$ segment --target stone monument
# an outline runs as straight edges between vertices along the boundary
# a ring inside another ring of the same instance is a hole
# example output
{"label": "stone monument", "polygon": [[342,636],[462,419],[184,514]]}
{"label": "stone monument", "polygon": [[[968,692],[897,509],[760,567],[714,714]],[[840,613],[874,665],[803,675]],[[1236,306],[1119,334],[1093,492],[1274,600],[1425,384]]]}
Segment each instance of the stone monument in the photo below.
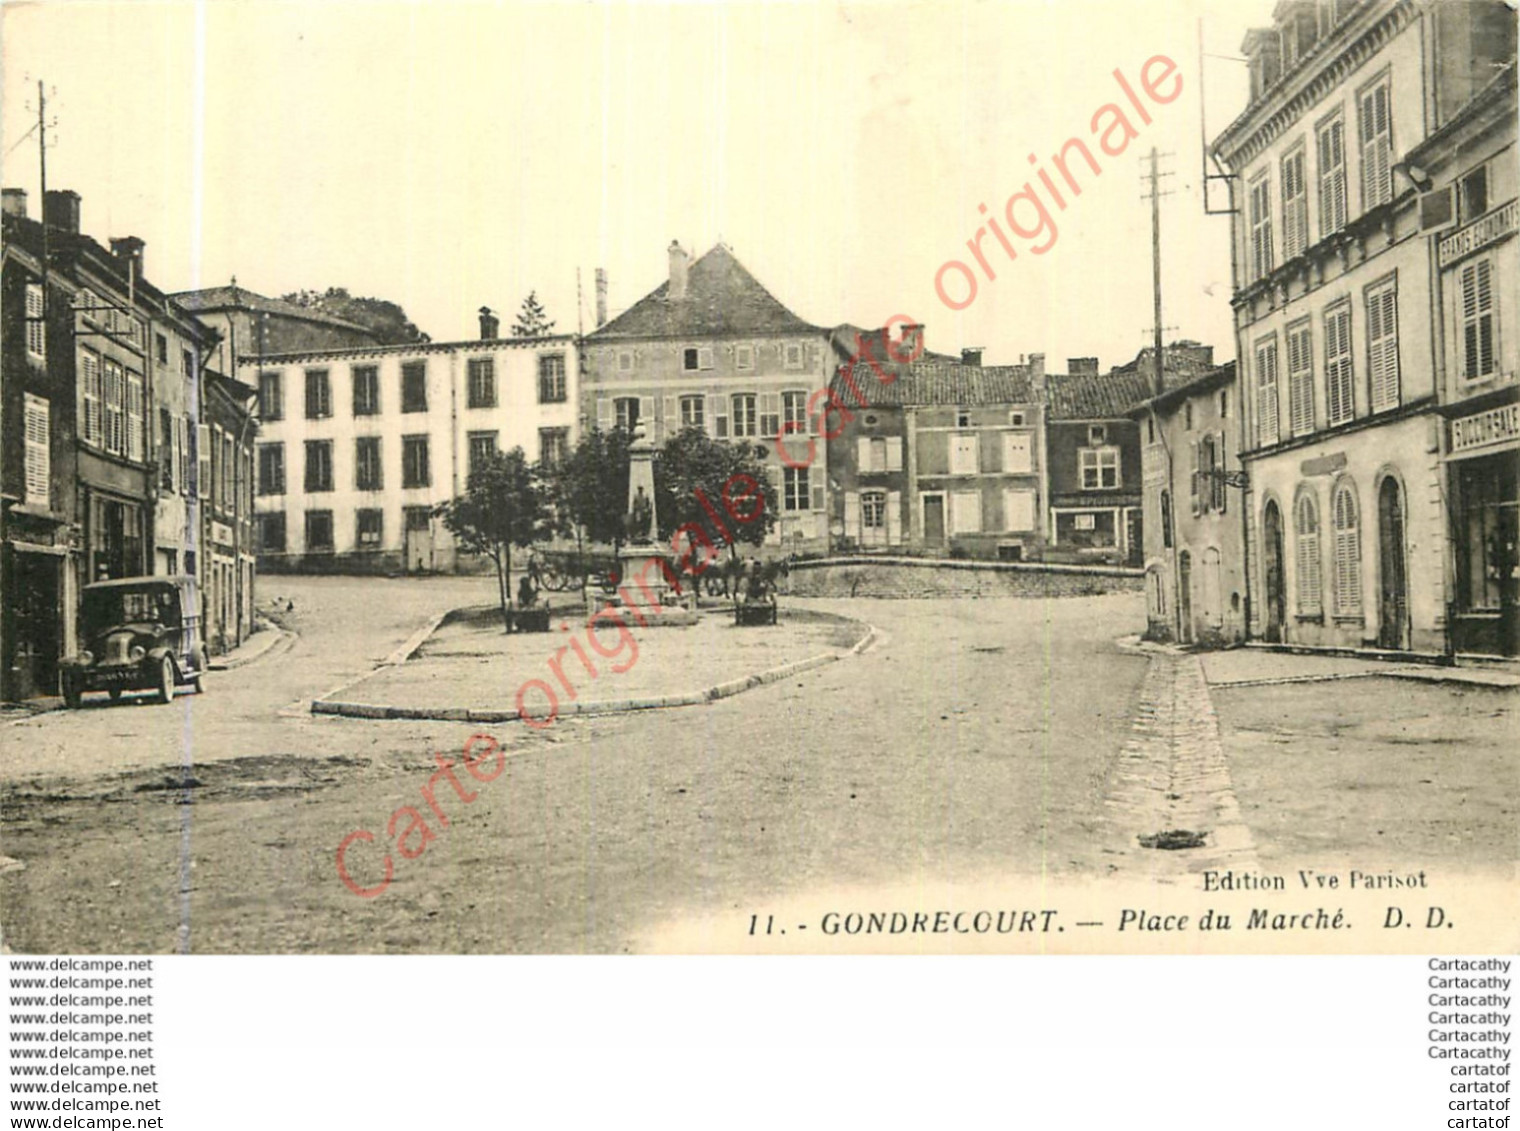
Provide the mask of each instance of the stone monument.
{"label": "stone monument", "polygon": [[624,540],[617,551],[617,568],[623,592],[640,605],[658,603],[663,611],[658,615],[658,624],[689,624],[695,620],[694,592],[679,595],[688,599],[686,607],[682,607],[660,562],[669,556],[670,547],[658,542],[659,525],[655,499],[654,464],[656,449],[641,422],[636,425],[629,449],[629,473],[628,506],[624,519]]}

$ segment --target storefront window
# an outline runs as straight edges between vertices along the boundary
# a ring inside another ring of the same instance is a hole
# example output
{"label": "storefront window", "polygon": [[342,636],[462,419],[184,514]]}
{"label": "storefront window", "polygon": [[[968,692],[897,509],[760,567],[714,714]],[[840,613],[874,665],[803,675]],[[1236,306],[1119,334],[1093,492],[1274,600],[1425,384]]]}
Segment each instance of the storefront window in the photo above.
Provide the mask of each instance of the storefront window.
{"label": "storefront window", "polygon": [[1498,610],[1506,604],[1513,608],[1520,596],[1520,565],[1517,558],[1517,473],[1512,453],[1464,462],[1460,474],[1462,512],[1459,521],[1459,583],[1458,598],[1464,610],[1479,611]]}

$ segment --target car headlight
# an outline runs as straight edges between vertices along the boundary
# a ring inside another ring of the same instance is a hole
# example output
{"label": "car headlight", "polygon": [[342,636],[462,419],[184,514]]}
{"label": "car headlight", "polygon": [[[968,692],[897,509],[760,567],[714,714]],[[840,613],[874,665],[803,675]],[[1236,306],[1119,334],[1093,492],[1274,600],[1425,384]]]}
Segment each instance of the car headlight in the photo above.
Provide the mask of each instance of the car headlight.
{"label": "car headlight", "polygon": [[78,654],[78,658],[81,664],[85,666],[91,666],[94,662],[94,657],[92,653],[86,650]]}
{"label": "car headlight", "polygon": [[130,658],[131,662],[136,663],[141,661],[145,657],[146,653],[145,649],[141,646],[136,646],[131,649]]}

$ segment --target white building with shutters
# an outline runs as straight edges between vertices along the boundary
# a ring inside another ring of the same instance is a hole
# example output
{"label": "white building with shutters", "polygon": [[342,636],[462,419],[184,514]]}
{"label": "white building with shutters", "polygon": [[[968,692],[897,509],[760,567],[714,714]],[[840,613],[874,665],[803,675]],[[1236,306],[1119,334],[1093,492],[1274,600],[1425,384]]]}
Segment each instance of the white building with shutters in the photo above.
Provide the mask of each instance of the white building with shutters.
{"label": "white building with shutters", "polygon": [[432,572],[477,567],[473,558],[456,558],[453,540],[432,509],[464,492],[472,464],[488,453],[521,447],[530,461],[554,463],[578,438],[579,351],[574,337],[496,338],[494,317],[483,312],[481,340],[319,350],[241,358],[238,378],[256,390],[260,424],[255,455],[255,507],[259,570],[281,572]]}
{"label": "white building with shutters", "polygon": [[[584,339],[585,379],[582,391],[582,418],[587,427],[632,429],[640,423],[657,445],[684,427],[701,427],[716,439],[753,442],[764,447],[782,513],[767,542],[775,552],[801,552],[828,548],[828,444],[814,432],[819,404],[828,386],[836,360],[828,331],[805,322],[777,301],[722,243],[692,262],[684,249],[673,243],[669,249],[669,279],[617,317],[602,324]],[[783,459],[775,441],[784,428],[788,459]]]}
{"label": "white building with shutters", "polygon": [[[1431,174],[1411,157],[1514,61],[1514,18],[1503,3],[1287,0],[1272,9],[1275,26],[1249,32],[1244,46],[1251,72],[1249,104],[1212,144],[1212,153],[1231,175],[1236,271],[1234,305],[1241,392],[1241,457],[1249,484],[1243,495],[1250,637],[1300,645],[1440,651],[1448,645],[1448,607],[1454,596],[1438,399],[1445,355],[1436,247],[1460,216],[1443,215],[1431,196]],[[1503,181],[1513,194],[1513,146]]]}

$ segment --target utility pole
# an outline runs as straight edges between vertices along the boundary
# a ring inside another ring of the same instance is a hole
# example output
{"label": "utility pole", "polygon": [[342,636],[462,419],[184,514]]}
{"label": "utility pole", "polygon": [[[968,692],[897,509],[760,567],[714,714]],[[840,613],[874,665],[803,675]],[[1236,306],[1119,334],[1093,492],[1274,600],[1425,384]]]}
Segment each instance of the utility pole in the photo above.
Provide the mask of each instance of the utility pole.
{"label": "utility pole", "polygon": [[48,228],[46,213],[47,189],[46,164],[46,106],[44,80],[38,79],[39,108],[38,113],[40,177],[42,224],[42,254],[41,277],[44,335],[46,331],[46,320],[49,302],[49,262],[50,258]]}
{"label": "utility pole", "polygon": [[1149,154],[1150,173],[1149,171],[1151,214],[1153,274],[1153,345],[1154,353],[1153,394],[1158,396],[1164,391],[1163,364],[1163,341],[1160,233],[1158,151],[1153,147]]}

